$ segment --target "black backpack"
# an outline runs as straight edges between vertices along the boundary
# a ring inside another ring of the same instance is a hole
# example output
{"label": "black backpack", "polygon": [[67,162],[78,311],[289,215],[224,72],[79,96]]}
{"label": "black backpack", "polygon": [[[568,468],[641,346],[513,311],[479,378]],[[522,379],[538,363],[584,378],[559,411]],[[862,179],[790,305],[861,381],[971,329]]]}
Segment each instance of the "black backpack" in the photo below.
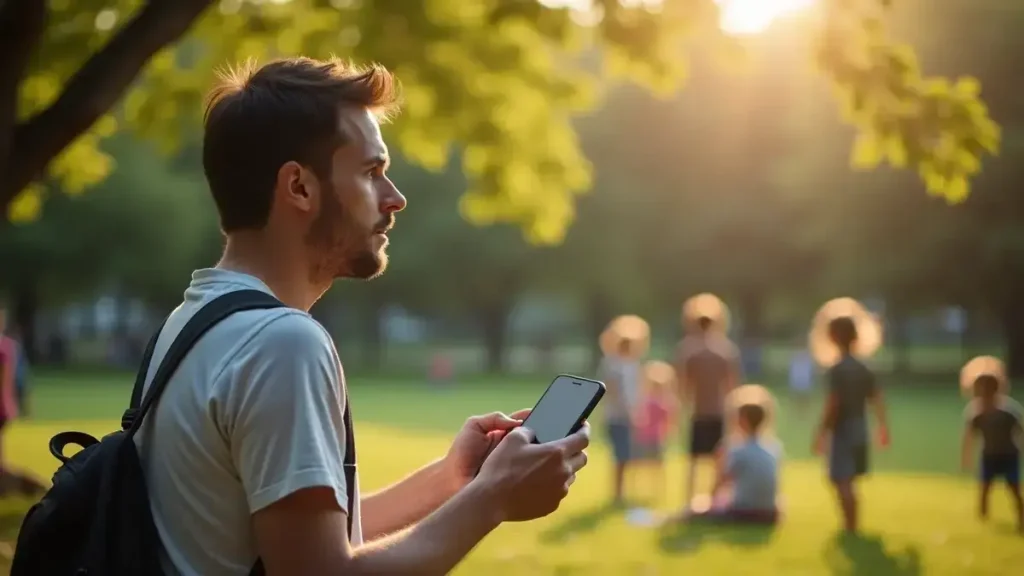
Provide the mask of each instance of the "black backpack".
{"label": "black backpack", "polygon": [[[254,289],[232,292],[216,298],[201,308],[186,324],[169,348],[155,375],[144,400],[142,392],[155,344],[163,327],[155,333],[148,345],[134,385],[130,406],[122,418],[121,429],[98,440],[87,433],[71,431],[56,434],[49,443],[50,452],[62,463],[52,478],[53,485],[40,501],[29,510],[20,529],[10,574],[14,576],[157,576],[162,574],[158,559],[161,543],[154,523],[141,463],[133,438],[185,355],[207,331],[223,319],[238,311],[284,307],[283,303],[266,293]],[[346,392],[344,416],[347,440],[344,465],[349,497],[349,512],[353,509],[355,470],[354,435]],[[68,445],[78,445],[83,449],[69,458],[63,454]],[[251,574],[264,574],[262,563],[258,560]],[[349,514],[349,530],[351,535],[353,516]]]}

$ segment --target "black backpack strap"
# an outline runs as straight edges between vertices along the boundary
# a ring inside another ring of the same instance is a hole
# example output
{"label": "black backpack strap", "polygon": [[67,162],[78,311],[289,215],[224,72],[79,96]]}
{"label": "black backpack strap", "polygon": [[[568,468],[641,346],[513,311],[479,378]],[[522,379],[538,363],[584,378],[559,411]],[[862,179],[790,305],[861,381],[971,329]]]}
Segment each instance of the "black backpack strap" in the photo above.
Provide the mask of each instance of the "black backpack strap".
{"label": "black backpack strap", "polygon": [[141,404],[143,391],[157,341],[166,323],[167,319],[166,317],[158,329],[154,332],[145,349],[132,391],[129,408],[123,415],[121,424],[124,431],[131,427],[131,422]]}
{"label": "black backpack strap", "polygon": [[127,439],[131,439],[139,429],[147,413],[157,401],[182,360],[201,337],[211,328],[225,318],[237,312],[246,310],[284,307],[285,305],[268,293],[257,290],[242,290],[228,293],[216,298],[202,307],[185,325],[170,346],[155,374],[148,393],[142,398],[142,392],[155,345],[163,326],[153,337],[148,346],[133,389],[131,405],[122,418],[122,428],[126,431]]}
{"label": "black backpack strap", "polygon": [[351,404],[346,383],[345,396],[345,407],[343,413],[343,421],[346,437],[343,465],[346,487],[348,512],[347,525],[350,542],[353,532],[356,497],[356,489],[357,465],[354,427],[351,412]]}

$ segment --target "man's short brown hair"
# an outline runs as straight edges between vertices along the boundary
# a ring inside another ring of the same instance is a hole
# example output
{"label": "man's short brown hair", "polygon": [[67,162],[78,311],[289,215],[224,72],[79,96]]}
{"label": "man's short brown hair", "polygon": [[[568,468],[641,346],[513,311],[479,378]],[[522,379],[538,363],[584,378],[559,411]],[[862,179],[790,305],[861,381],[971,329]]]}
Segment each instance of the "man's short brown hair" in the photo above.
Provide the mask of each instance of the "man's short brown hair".
{"label": "man's short brown hair", "polygon": [[251,60],[242,65],[219,74],[220,83],[207,95],[204,121],[203,164],[206,177],[220,216],[221,226],[225,233],[247,229],[260,229],[266,225],[272,205],[274,184],[280,167],[289,160],[309,167],[321,178],[329,178],[332,153],[345,142],[339,131],[339,111],[345,106],[368,108],[383,121],[398,109],[399,100],[397,80],[381,65],[358,67],[336,59],[320,61],[302,57],[273,61],[261,67]]}

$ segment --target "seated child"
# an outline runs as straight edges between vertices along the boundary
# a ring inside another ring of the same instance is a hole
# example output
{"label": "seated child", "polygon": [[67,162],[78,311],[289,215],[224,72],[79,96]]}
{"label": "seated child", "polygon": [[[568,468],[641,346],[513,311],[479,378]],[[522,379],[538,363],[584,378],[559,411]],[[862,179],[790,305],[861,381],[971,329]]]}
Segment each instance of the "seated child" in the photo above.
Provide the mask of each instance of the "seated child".
{"label": "seated child", "polygon": [[739,438],[727,448],[712,494],[710,506],[705,510],[695,510],[691,518],[730,522],[773,524],[778,520],[779,513],[777,505],[779,466],[782,453],[781,443],[773,439],[766,439],[762,433],[762,427],[766,419],[766,408],[758,403],[745,403],[738,407]]}
{"label": "seated child", "polygon": [[673,392],[675,377],[675,371],[671,365],[658,361],[651,361],[645,366],[641,394],[634,419],[634,463],[644,471],[653,473],[655,499],[662,499],[665,495],[665,468],[664,457],[665,445],[671,431],[677,411],[677,406]]}
{"label": "seated child", "polygon": [[979,515],[983,519],[987,518],[989,494],[992,483],[1001,478],[1006,482],[1015,505],[1019,531],[1024,532],[1024,506],[1020,486],[1020,461],[1022,426],[1022,407],[1005,394],[1006,379],[994,373],[982,373],[973,378],[972,390],[974,398],[965,409],[965,424],[962,447],[962,467],[970,469],[974,436],[980,436],[982,441],[982,454],[981,458]]}

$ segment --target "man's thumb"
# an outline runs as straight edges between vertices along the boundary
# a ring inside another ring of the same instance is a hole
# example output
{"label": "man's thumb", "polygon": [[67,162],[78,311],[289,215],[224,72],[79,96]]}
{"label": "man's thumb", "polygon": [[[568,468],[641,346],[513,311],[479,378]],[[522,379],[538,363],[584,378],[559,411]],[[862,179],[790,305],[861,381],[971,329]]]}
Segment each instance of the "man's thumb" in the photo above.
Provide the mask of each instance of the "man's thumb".
{"label": "man's thumb", "polygon": [[511,441],[521,445],[531,444],[535,438],[535,433],[531,430],[523,426],[519,426],[509,431],[506,435],[504,441],[507,442]]}

